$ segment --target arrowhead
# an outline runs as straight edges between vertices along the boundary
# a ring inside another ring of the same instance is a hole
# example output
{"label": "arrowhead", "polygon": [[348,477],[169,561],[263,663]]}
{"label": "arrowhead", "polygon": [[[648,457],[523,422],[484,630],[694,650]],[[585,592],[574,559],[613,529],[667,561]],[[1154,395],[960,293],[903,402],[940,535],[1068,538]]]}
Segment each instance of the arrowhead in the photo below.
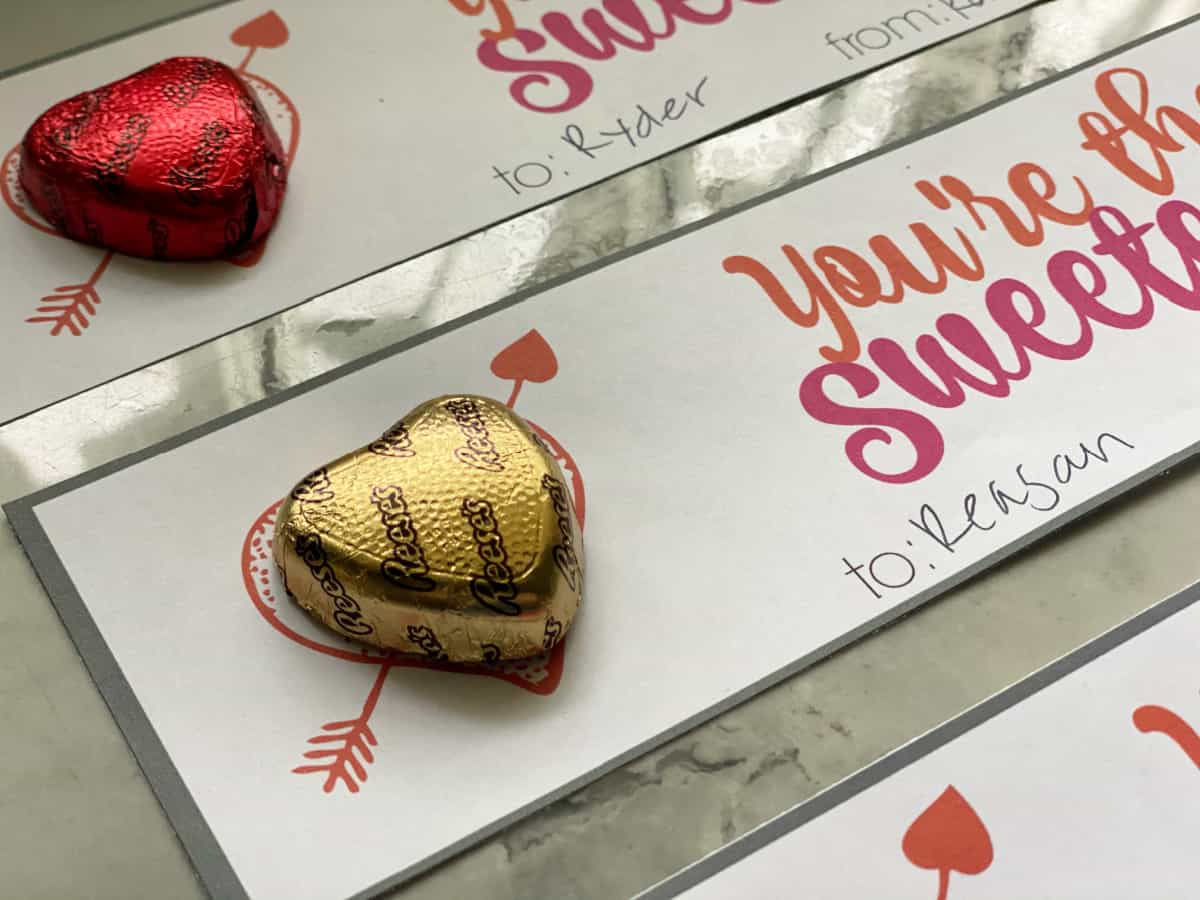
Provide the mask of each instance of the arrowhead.
{"label": "arrowhead", "polygon": [[548,381],[554,377],[558,370],[557,360],[552,349],[537,330],[534,328],[496,355],[491,364],[491,370],[498,377],[505,380],[524,381],[539,383]]}
{"label": "arrowhead", "polygon": [[234,44],[245,47],[276,48],[286,43],[289,37],[289,33],[286,24],[274,11],[268,11],[237,28],[231,35],[231,39]]}
{"label": "arrowhead", "polygon": [[912,864],[921,868],[943,871],[954,871],[969,875],[979,874],[989,867],[993,859],[993,849],[988,831],[972,807],[953,786],[949,786],[910,826],[901,841],[903,852]]}

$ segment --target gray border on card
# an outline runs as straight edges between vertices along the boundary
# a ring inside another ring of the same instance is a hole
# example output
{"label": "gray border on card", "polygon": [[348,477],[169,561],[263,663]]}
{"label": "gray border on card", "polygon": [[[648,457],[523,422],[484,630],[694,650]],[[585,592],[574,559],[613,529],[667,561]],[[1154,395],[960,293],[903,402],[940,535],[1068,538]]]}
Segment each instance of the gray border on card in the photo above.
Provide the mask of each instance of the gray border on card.
{"label": "gray border on card", "polygon": [[[940,133],[1139,46],[1200,21],[1197,14],[1146,35],[937,126],[785,186],[511,296],[344,365],[161,442],[4,505],[4,509],[35,570],[208,890],[215,897],[245,898],[243,888],[110,651],[37,516],[38,505],[188,443],[507,308],[827,178]],[[888,610],[847,633],[542,796],[354,895],[350,900],[365,900],[398,886],[547,805],[565,797],[607,773],[737,705],[947,591],[1129,489],[1165,471],[1200,451],[1199,441],[1050,520],[951,577]]]}
{"label": "gray border on card", "polygon": [[61,60],[149,31],[195,16],[221,6],[231,5],[238,0],[205,0],[204,4],[178,11],[163,17],[85,42],[58,52],[0,71],[0,79],[5,78],[50,65]]}
{"label": "gray border on card", "polygon": [[[740,118],[703,133],[693,140],[652,155],[598,179],[500,217],[477,226],[471,227],[436,244],[426,247],[407,256],[390,261],[370,271],[281,307],[257,318],[171,351],[163,356],[152,359],[133,369],[121,371],[28,410],[19,413],[6,420],[0,421],[0,428],[138,371],[145,369],[214,341],[273,318],[319,297],[324,296],[422,256],[445,248],[459,241],[538,210],[621,176],[628,172],[737,129],[751,122],[769,117],[782,110],[811,98],[834,90],[889,66],[899,63],[912,57],[1050,0],[1028,0],[1025,4],[1014,10],[970,26],[959,31],[868,67],[801,92],[773,105],[765,107]],[[91,42],[44,59],[0,74],[1,79],[56,61],[74,56],[105,45],[218,8],[231,5],[238,0],[215,0],[207,5]],[[765,199],[807,183],[811,177],[758,198]],[[740,211],[751,204],[734,207],[696,225],[710,223],[722,216]],[[640,246],[647,249],[666,235]],[[591,269],[583,268],[576,270],[575,275],[584,274]],[[385,355],[396,351],[394,347],[381,350]],[[615,262],[619,257],[615,256],[603,262]],[[498,304],[487,309],[499,309]],[[832,169],[822,174],[833,174]],[[1170,26],[1155,35],[1169,30]],[[893,147],[904,146],[900,142]],[[548,282],[542,289],[553,284]],[[1019,96],[1023,91],[1012,95]]]}
{"label": "gray border on card", "polygon": [[1140,613],[1025,678],[821,792],[762,824],[746,834],[639,894],[634,900],[670,900],[862,793],[969,732],[1200,601],[1200,581]]}
{"label": "gray border on card", "polygon": [[31,506],[18,502],[5,506],[5,511],[78,651],[191,860],[202,883],[213,897],[245,900],[249,897],[153,727],[62,562]]}

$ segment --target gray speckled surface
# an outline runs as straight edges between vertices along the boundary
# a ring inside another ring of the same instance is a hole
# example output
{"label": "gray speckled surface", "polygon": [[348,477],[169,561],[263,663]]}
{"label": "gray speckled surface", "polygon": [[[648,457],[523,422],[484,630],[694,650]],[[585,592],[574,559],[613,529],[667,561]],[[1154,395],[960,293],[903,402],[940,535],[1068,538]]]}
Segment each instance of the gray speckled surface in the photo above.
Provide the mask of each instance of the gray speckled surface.
{"label": "gray speckled surface", "polygon": [[[1197,578],[1193,515],[1200,498],[1200,464],[1170,474],[881,632],[511,828],[399,892],[406,898],[625,898]],[[0,429],[0,501],[13,498],[174,434],[493,300],[943,120],[1200,10],[1200,0],[1053,0],[795,106],[396,268],[384,282],[311,302]],[[12,535],[4,528],[0,543],[0,721],[7,751],[0,772],[0,894],[17,897],[188,897],[201,895],[184,855]],[[0,58],[10,65],[171,12],[183,3],[91,7],[62,27],[67,0],[48,0],[24,10],[0,39]]]}

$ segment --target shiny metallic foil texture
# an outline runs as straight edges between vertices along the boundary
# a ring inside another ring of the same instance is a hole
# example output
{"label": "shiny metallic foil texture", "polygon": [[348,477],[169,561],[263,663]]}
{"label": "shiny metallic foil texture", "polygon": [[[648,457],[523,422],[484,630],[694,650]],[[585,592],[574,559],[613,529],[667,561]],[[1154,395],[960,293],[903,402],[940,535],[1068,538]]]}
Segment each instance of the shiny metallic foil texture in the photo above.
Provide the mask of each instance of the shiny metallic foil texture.
{"label": "shiny metallic foil texture", "polygon": [[28,130],[23,141],[20,182],[33,205],[52,225],[77,240],[137,256],[171,260],[204,259],[235,255],[264,237],[276,219],[285,193],[286,171],[280,139],[250,88],[226,65],[203,57],[177,57],[160,62],[121,80],[62,101],[43,113]]}
{"label": "shiny metallic foil texture", "polygon": [[580,603],[583,575],[582,539],[566,479],[555,460],[526,423],[504,405],[481,396],[453,396],[434,399],[417,408],[375,441],[313,472],[298,484],[279,511],[273,550],[290,596],[314,618],[346,637],[379,647],[454,662],[490,662],[534,656],[552,648],[565,636]]}

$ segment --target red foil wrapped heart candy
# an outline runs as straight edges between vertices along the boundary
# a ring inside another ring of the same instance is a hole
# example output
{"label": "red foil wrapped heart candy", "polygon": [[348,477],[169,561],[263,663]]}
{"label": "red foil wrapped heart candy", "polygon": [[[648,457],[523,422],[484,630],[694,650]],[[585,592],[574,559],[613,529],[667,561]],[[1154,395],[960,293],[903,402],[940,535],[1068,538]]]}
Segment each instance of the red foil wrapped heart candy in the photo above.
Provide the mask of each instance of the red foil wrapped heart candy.
{"label": "red foil wrapped heart candy", "polygon": [[206,259],[236,254],[266,235],[278,215],[287,182],[281,141],[253,93],[230,67],[203,57],[170,58],[105,86],[62,101],[43,113],[27,131],[22,146],[20,182],[31,203],[48,221],[71,238],[137,256],[169,260]]}

